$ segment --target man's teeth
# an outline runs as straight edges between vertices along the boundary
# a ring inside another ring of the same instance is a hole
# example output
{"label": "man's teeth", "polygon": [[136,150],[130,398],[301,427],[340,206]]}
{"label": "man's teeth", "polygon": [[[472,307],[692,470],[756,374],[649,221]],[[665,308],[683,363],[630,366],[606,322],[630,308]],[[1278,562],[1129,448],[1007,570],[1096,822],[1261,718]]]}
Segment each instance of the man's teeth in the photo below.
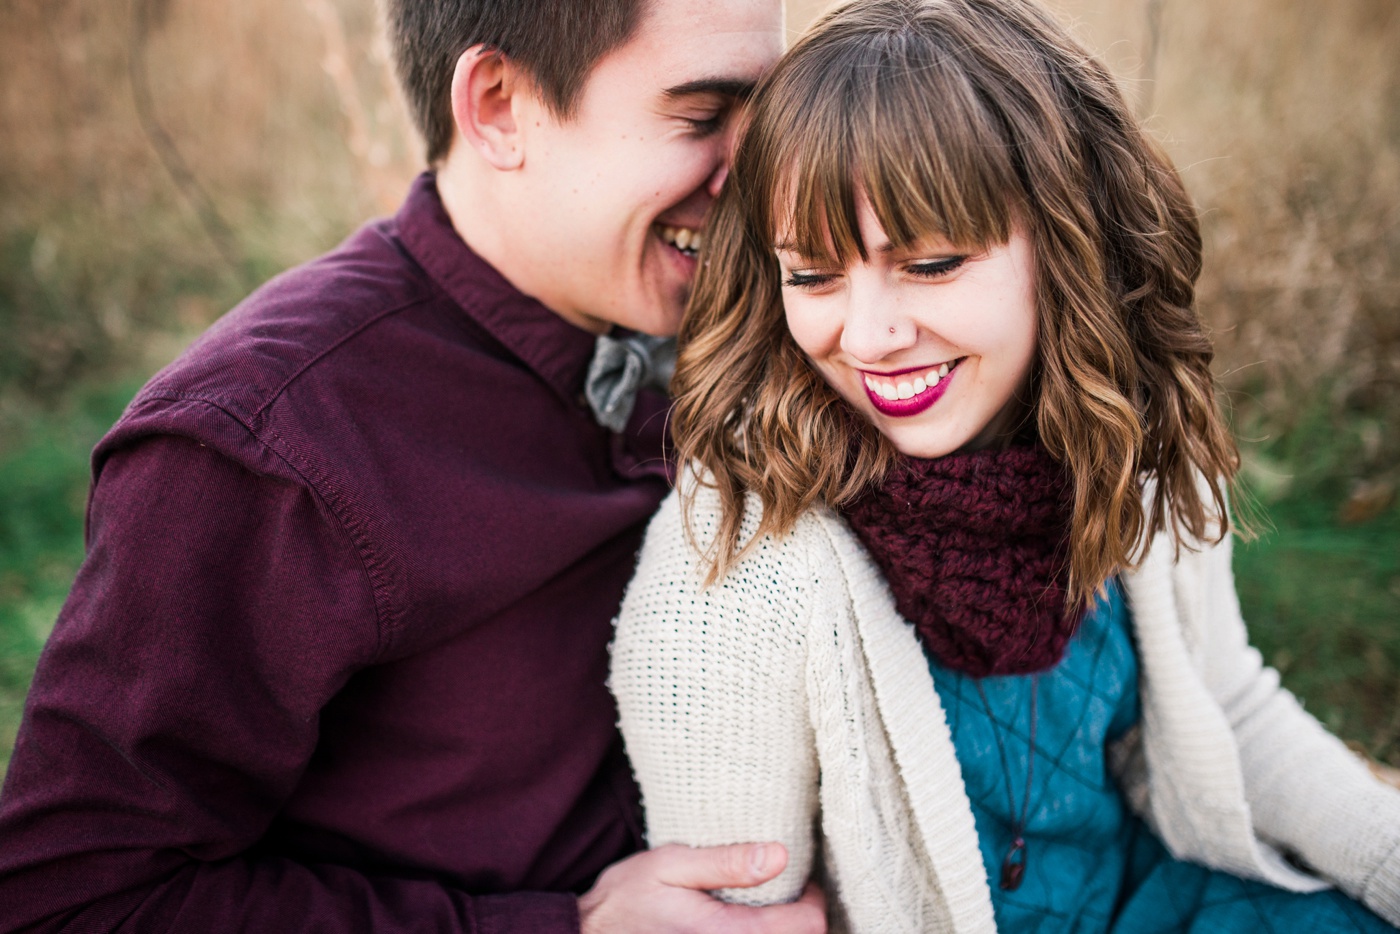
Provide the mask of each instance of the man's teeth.
{"label": "man's teeth", "polygon": [[900,378],[882,378],[866,374],[864,378],[865,384],[870,391],[888,401],[906,400],[921,394],[934,387],[944,378],[946,378],[952,367],[948,362],[914,376],[911,381],[908,374],[902,374]]}
{"label": "man's teeth", "polygon": [[703,247],[703,234],[698,230],[689,228],[664,226],[660,228],[661,239],[682,251],[692,254],[696,253]]}

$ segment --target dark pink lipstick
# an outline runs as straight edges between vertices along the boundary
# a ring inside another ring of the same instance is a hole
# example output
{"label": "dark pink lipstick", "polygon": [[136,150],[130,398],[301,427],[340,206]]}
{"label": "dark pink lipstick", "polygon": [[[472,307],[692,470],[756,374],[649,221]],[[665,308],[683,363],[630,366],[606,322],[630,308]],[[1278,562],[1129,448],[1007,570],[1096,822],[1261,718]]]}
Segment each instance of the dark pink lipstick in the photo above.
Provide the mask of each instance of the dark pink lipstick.
{"label": "dark pink lipstick", "polygon": [[[951,363],[948,375],[940,379],[938,383],[907,399],[887,399],[870,388],[865,381],[866,372],[862,371],[861,385],[875,409],[883,415],[894,417],[909,417],[922,413],[939,401],[946,391],[949,383],[956,373],[960,359]],[[926,372],[930,367],[920,367],[891,373],[867,373],[873,377],[885,379],[914,372]]]}

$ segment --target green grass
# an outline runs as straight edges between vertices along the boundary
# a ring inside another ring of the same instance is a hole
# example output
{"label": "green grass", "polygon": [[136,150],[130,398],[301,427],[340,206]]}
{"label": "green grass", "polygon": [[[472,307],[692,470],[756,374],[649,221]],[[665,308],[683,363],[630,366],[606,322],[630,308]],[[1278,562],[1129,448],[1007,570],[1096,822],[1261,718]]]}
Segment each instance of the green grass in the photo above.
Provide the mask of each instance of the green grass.
{"label": "green grass", "polygon": [[[1235,563],[1238,592],[1253,642],[1307,709],[1333,732],[1390,766],[1400,766],[1400,505],[1395,492],[1400,483],[1400,420],[1392,407],[1382,404],[1365,411],[1320,401],[1291,413],[1291,422],[1274,437],[1245,446],[1244,485],[1260,503],[1264,520],[1258,540],[1237,545]],[[1264,435],[1252,426],[1247,416],[1243,435]],[[1313,398],[1329,399],[1331,391],[1318,391]]]}
{"label": "green grass", "polygon": [[92,447],[119,414],[137,386],[127,382],[116,387],[82,392],[62,408],[16,418],[5,427],[0,454],[0,772],[8,761],[28,685],[42,644],[52,626],[83,556],[83,521],[88,478],[88,457]]}
{"label": "green grass", "polygon": [[1235,566],[1238,590],[1252,640],[1307,709],[1332,731],[1389,765],[1400,766],[1400,509],[1394,505],[1367,521],[1347,524],[1338,517],[1346,494],[1324,489],[1292,494],[1265,508],[1272,527],[1256,541],[1236,546]]}

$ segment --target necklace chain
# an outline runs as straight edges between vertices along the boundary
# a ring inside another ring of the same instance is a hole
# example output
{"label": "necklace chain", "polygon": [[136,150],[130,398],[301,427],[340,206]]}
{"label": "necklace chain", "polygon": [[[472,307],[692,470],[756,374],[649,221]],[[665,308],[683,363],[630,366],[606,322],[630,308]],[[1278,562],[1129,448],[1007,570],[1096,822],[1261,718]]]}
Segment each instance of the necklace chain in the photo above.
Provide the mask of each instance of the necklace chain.
{"label": "necklace chain", "polygon": [[[1011,827],[1013,839],[1002,861],[999,885],[1002,890],[1015,891],[1021,885],[1028,857],[1025,833],[1033,782],[1037,712],[1038,675],[1031,675],[1029,741],[1025,788],[1020,810]],[[1013,815],[1017,813],[1007,752],[985,691],[980,679],[973,679],[978,692],[991,724],[1001,762],[1008,802],[1008,814]]]}

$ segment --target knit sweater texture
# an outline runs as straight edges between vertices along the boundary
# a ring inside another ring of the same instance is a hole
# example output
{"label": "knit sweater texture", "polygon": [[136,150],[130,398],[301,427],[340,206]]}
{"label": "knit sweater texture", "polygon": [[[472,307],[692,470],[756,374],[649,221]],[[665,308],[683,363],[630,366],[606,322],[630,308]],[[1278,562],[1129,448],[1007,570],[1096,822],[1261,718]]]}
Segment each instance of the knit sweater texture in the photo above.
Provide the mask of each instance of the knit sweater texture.
{"label": "knit sweater texture", "polygon": [[[885,579],[842,519],[824,508],[811,509],[781,540],[766,536],[717,585],[702,586],[707,564],[684,535],[679,494],[672,494],[653,521],[617,624],[611,683],[619,703],[622,730],[644,798],[650,844],[709,845],[778,840],[788,848],[789,864],[778,878],[760,887],[720,893],[735,902],[770,903],[792,900],[814,873],[826,884],[833,931],[990,932],[996,930],[975,825],[945,718],[912,626],[900,617]],[[1231,540],[1180,550],[1159,534],[1138,567],[1120,575],[1130,608],[1140,666],[1141,724],[1109,750],[1124,797],[1177,857],[1294,891],[1316,891],[1333,884],[1400,926],[1400,793],[1377,782],[1354,756],[1302,709],[1247,641],[1231,575]],[[719,498],[701,489],[690,518],[703,552],[718,528]],[[753,536],[760,506],[752,496],[743,531]]]}

